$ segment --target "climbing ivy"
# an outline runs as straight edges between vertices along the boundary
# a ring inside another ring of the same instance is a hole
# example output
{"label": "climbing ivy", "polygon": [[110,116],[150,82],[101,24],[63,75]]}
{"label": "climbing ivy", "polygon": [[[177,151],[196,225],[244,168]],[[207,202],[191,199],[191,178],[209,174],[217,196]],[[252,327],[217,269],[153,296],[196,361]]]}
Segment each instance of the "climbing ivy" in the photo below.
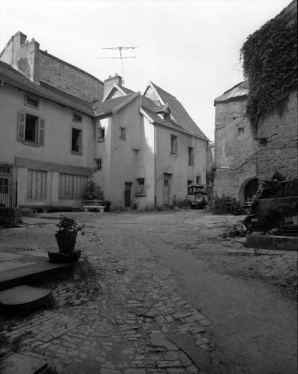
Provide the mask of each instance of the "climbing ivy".
{"label": "climbing ivy", "polygon": [[249,81],[249,95],[246,113],[251,122],[252,128],[256,131],[258,122],[261,118],[266,116],[276,110],[281,114],[284,108],[291,90],[297,86],[297,12],[295,4],[291,3],[290,8],[285,10],[275,18],[271,20],[253,34],[249,35],[240,52],[240,57],[243,63],[244,75]]}

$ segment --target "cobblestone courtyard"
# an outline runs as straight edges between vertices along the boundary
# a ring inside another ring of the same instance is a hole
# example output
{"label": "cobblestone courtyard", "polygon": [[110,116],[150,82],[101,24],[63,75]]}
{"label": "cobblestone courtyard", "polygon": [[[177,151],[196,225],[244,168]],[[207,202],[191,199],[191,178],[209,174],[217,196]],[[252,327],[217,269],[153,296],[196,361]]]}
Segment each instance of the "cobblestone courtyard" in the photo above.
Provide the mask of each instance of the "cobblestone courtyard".
{"label": "cobblestone courtyard", "polygon": [[[204,213],[196,211],[187,211],[188,225],[184,222],[180,212],[139,214],[129,213],[99,215],[94,213],[71,215],[76,217],[79,222],[85,224],[85,235],[78,238],[77,247],[83,251],[84,268],[73,278],[51,283],[53,290],[53,304],[50,308],[37,311],[29,315],[10,319],[4,328],[4,338],[21,353],[38,357],[47,357],[61,374],[83,373],[98,374],[128,374],[239,373],[254,373],[250,371],[242,371],[235,365],[233,371],[211,358],[214,342],[212,324],[207,315],[181,293],[176,276],[171,269],[158,259],[156,251],[162,251],[172,241],[186,249],[198,234],[198,219],[204,236]],[[23,238],[22,245],[32,246],[34,251],[46,251],[53,248],[54,234],[57,215],[48,216],[43,219],[27,219],[32,225],[21,229],[18,234]],[[228,225],[236,221],[238,217],[228,217],[224,224]],[[13,231],[7,230],[2,239],[8,240]],[[153,242],[157,235],[160,242]],[[284,368],[289,363],[283,362]],[[274,373],[263,371],[259,373]]]}

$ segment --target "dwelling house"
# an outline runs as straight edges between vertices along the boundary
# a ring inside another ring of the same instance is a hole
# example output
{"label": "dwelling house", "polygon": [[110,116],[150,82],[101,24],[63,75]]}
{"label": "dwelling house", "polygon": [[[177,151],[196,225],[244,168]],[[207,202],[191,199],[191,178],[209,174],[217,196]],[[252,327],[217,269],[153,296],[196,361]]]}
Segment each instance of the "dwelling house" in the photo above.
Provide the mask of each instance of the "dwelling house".
{"label": "dwelling house", "polygon": [[158,205],[170,205],[187,197],[187,184],[194,182],[206,184],[206,155],[208,140],[197,126],[177,99],[153,83],[149,83],[143,94],[132,91],[122,86],[122,79],[117,75],[102,82],[91,75],[41,50],[35,40],[28,42],[25,35],[19,32],[12,37],[0,55],[0,105],[1,111],[0,124],[3,135],[0,139],[0,196],[6,205],[49,207],[80,207],[84,185],[90,175],[102,187],[106,199],[111,201],[114,207],[135,207],[141,209]]}
{"label": "dwelling house", "polygon": [[[216,171],[214,185],[214,192],[216,196],[229,195],[239,199],[243,202],[250,201],[256,192],[261,181],[271,179],[275,172],[279,172],[284,178],[289,179],[297,178],[298,168],[297,142],[298,138],[297,115],[297,51],[292,48],[297,42],[297,0],[288,5],[280,14],[249,37],[248,41],[244,45],[244,49],[250,47],[253,51],[244,56],[244,64],[248,78],[225,92],[215,100],[215,165]],[[248,56],[254,56],[251,61]],[[256,70],[252,64],[257,64]],[[279,102],[281,96],[283,100]]]}

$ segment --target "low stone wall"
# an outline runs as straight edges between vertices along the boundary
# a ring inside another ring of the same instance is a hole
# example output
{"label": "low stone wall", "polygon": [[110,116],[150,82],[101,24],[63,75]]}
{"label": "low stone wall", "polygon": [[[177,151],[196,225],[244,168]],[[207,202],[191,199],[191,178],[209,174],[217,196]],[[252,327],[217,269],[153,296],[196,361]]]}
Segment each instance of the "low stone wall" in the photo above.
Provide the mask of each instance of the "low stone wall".
{"label": "low stone wall", "polygon": [[16,224],[21,222],[21,218],[22,214],[21,209],[17,208],[0,208],[0,227],[14,227]]}

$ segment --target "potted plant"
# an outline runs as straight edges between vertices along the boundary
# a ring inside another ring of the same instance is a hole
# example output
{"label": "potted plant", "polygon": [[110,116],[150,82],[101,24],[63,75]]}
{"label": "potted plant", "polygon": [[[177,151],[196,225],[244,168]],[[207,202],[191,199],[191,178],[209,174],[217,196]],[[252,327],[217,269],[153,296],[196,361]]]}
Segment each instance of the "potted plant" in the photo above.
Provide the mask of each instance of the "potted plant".
{"label": "potted plant", "polygon": [[104,194],[100,186],[95,183],[92,178],[89,178],[85,186],[84,194],[84,198],[82,202],[83,204],[83,209],[84,207],[88,208],[88,206],[92,207],[96,207],[98,206],[104,208],[105,205]]}
{"label": "potted plant", "polygon": [[59,249],[60,252],[65,253],[69,253],[74,251],[76,242],[77,234],[81,229],[73,218],[63,217],[61,219],[60,217],[60,222],[56,225],[58,228],[58,230],[55,235]]}

